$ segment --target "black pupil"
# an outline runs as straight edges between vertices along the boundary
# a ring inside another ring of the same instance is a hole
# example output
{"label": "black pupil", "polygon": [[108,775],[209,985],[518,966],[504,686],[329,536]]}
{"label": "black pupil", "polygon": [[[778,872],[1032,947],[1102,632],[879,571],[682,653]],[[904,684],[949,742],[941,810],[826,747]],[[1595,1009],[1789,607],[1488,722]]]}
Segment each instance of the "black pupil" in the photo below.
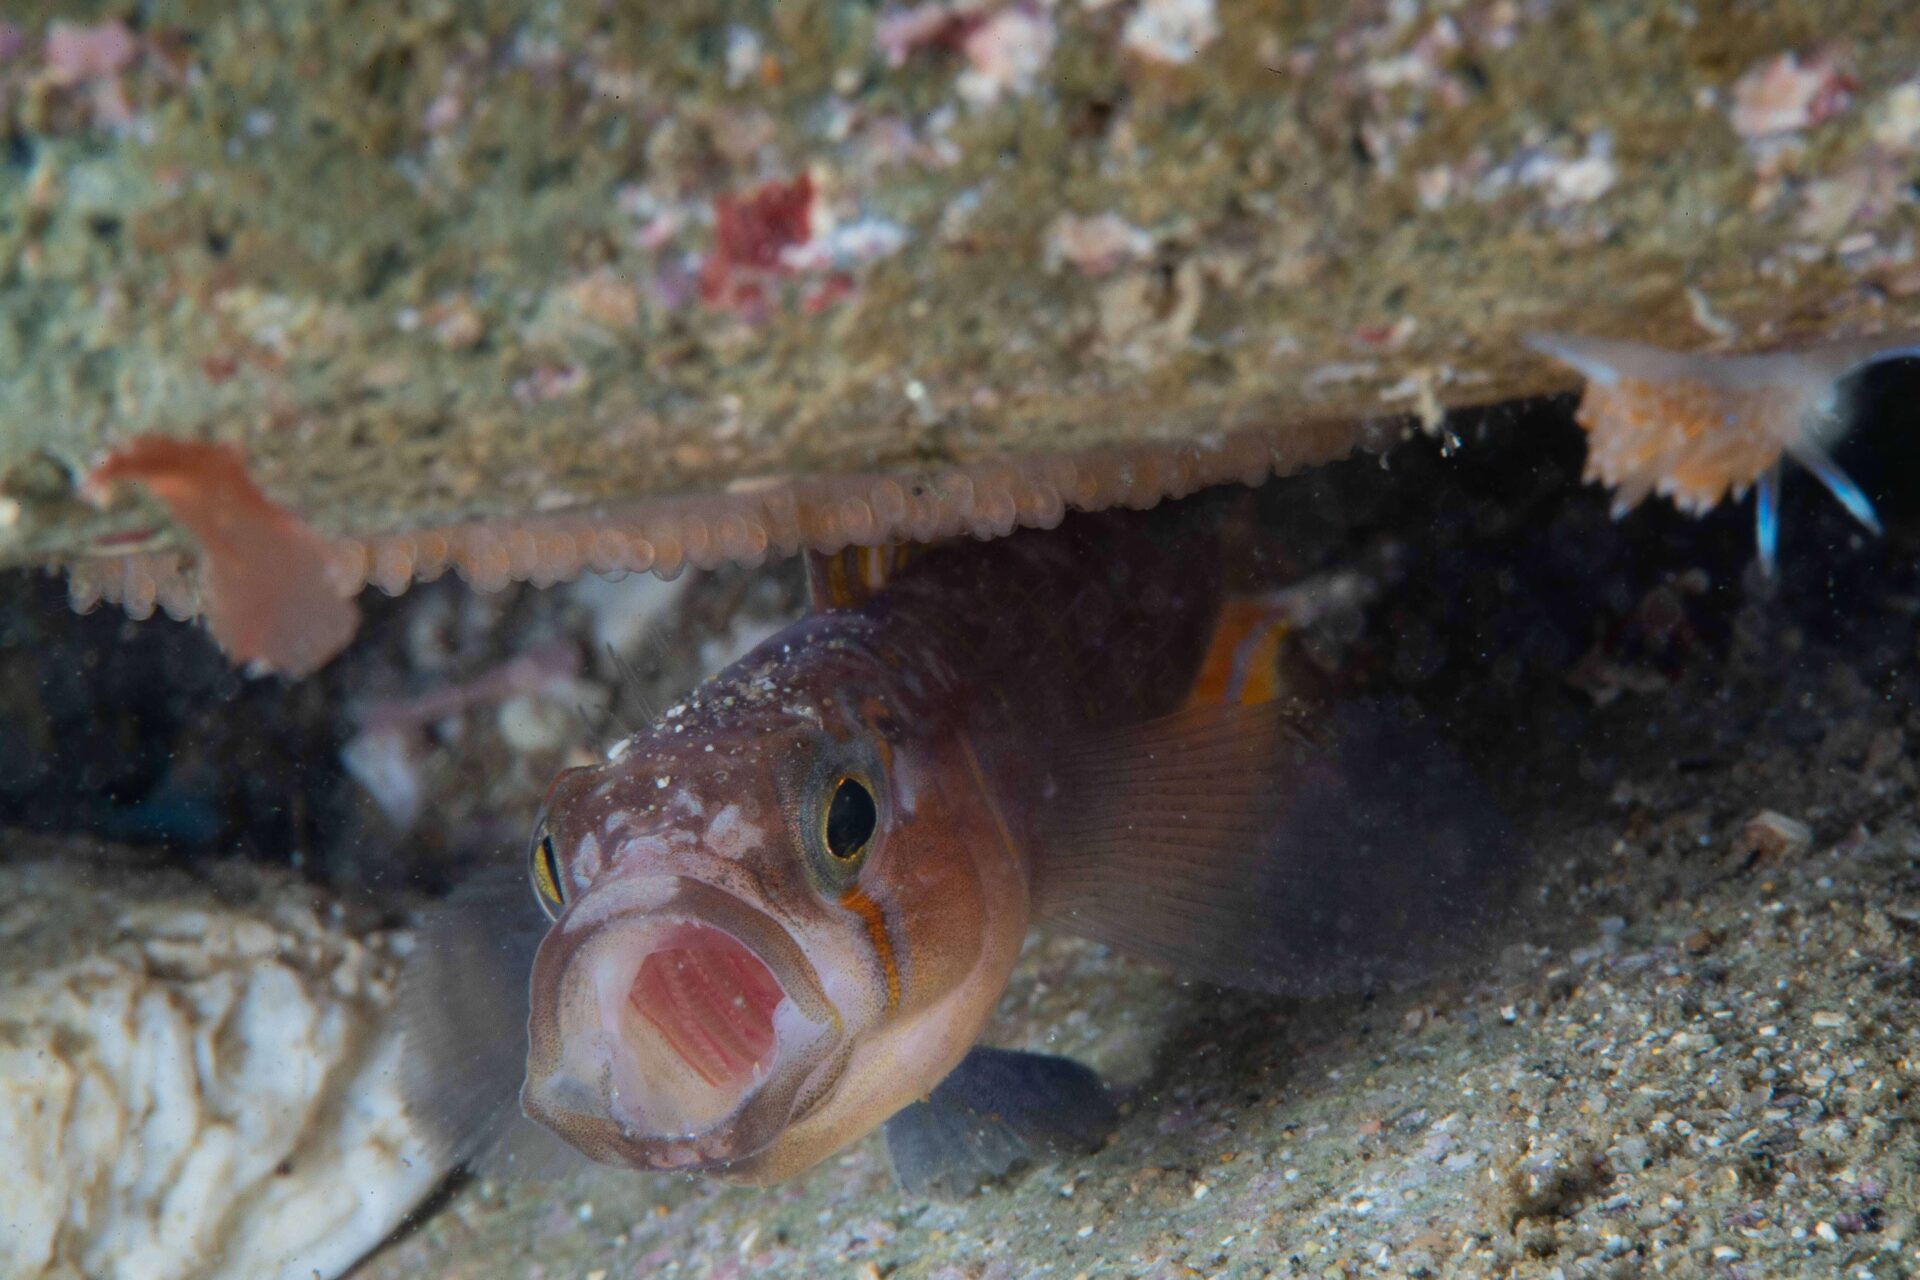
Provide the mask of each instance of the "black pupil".
{"label": "black pupil", "polygon": [[557,898],[564,898],[564,891],[561,886],[560,871],[551,836],[543,835],[539,842],[539,848],[545,874],[550,882],[553,895]]}
{"label": "black pupil", "polygon": [[856,855],[872,837],[877,819],[877,813],[873,797],[863,785],[852,779],[842,779],[830,803],[826,823],[826,843],[829,852],[836,858],[847,859]]}

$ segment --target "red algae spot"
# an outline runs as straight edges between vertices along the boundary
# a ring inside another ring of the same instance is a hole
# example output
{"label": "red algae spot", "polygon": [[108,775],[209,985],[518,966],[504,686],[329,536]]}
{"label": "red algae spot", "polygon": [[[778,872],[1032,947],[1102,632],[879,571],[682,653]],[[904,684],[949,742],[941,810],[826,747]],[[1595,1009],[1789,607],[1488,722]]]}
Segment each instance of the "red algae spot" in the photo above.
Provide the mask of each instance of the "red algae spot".
{"label": "red algae spot", "polygon": [[811,213],[815,193],[811,176],[804,173],[790,182],[769,182],[743,196],[719,196],[714,203],[715,225],[713,246],[700,271],[701,298],[711,307],[748,311],[763,303],[766,281],[786,271],[783,254],[812,238]]}
{"label": "red algae spot", "polygon": [[82,483],[82,492],[102,502],[119,483],[137,483],[195,538],[200,550],[200,600],[210,632],[234,661],[298,677],[317,669],[347,645],[358,625],[358,608],[335,587],[330,575],[330,545],[295,516],[266,497],[248,476],[244,454],[236,447],[151,436],[129,440],[93,469]]}

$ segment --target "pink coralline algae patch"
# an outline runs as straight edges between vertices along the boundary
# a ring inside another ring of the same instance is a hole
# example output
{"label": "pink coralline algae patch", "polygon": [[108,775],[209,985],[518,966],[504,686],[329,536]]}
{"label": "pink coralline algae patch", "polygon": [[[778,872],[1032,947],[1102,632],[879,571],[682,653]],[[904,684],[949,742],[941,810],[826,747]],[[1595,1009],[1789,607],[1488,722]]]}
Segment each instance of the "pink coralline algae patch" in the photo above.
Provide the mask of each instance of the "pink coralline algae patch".
{"label": "pink coralline algae patch", "polygon": [[45,73],[50,83],[64,88],[116,76],[131,66],[139,52],[138,40],[125,24],[116,20],[90,26],[55,20],[47,28],[43,45]]}
{"label": "pink coralline algae patch", "polygon": [[1057,31],[1051,16],[1044,11],[1020,6],[1002,10],[964,38],[963,49],[969,64],[956,83],[957,92],[971,107],[984,108],[1007,96],[1026,96],[1033,92],[1052,57],[1057,41]]}
{"label": "pink coralline algae patch", "polygon": [[853,268],[895,254],[907,241],[907,232],[896,224],[868,216],[842,221],[824,199],[809,173],[789,181],[767,183],[742,196],[721,196],[714,202],[714,244],[697,272],[700,299],[710,307],[753,317],[763,316],[776,297],[775,287],[783,280],[797,277],[795,302],[803,314],[817,314],[851,294],[855,286]]}
{"label": "pink coralline algae patch", "polygon": [[1737,134],[1752,141],[1798,132],[1829,120],[1847,108],[1856,85],[1834,54],[1823,54],[1803,62],[1796,53],[1786,53],[1748,70],[1733,87],[1730,121]]}
{"label": "pink coralline algae patch", "polygon": [[53,132],[90,128],[122,129],[131,125],[159,91],[182,82],[187,70],[184,43],[164,32],[138,34],[119,19],[90,24],[54,19],[36,41],[27,29],[11,23],[0,23],[0,111],[17,94],[41,94],[52,108],[44,127]]}
{"label": "pink coralline algae patch", "polygon": [[1113,212],[1089,216],[1061,214],[1048,229],[1043,257],[1051,270],[1069,264],[1081,275],[1092,277],[1104,276],[1151,255],[1154,245],[1153,237]]}
{"label": "pink coralline algae patch", "polygon": [[955,88],[962,99],[975,108],[989,106],[1006,96],[1022,96],[1033,92],[1055,49],[1058,29],[1047,10],[1022,4],[997,9],[986,4],[932,0],[882,15],[875,27],[875,44],[889,68],[898,69],[917,56],[959,55],[966,62]]}

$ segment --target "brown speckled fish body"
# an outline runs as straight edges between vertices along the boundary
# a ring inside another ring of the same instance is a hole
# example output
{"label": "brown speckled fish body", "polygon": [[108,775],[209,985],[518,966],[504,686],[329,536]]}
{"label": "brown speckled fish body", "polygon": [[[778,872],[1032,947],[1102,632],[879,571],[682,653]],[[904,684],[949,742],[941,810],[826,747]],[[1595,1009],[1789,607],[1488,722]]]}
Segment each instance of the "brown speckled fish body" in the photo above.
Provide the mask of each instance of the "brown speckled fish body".
{"label": "brown speckled fish body", "polygon": [[[567,773],[554,786],[535,856],[552,850],[558,919],[540,948],[533,973],[526,1111],[595,1159],[638,1167],[704,1170],[736,1181],[767,1182],[807,1168],[931,1091],[966,1054],[1000,994],[1029,924],[1043,814],[1059,783],[1050,764],[1056,744],[1069,744],[1173,712],[1185,698],[1210,637],[1220,591],[1214,542],[1204,507],[1071,518],[1057,531],[927,549],[871,596],[814,614],[766,642],[594,768]],[[871,794],[843,831],[828,827],[836,796],[851,786]],[[837,856],[831,840],[868,830],[853,859]]]}
{"label": "brown speckled fish body", "polygon": [[802,1171],[884,1123],[896,1173],[910,1192],[965,1185],[1028,1160],[1098,1147],[1114,1118],[1102,1085],[1077,1063],[975,1045],[1033,919],[1059,925],[1208,981],[1300,995],[1417,981],[1460,950],[1515,878],[1492,811],[1447,749],[1385,704],[1307,702],[1279,696],[1280,599],[1224,595],[1215,502],[1204,500],[1154,511],[1074,517],[1052,532],[810,562],[818,612],[763,644],[594,766],[561,776],[531,848],[534,888],[554,920],[533,961],[523,1111],[583,1152],[608,1163],[765,1183]]}

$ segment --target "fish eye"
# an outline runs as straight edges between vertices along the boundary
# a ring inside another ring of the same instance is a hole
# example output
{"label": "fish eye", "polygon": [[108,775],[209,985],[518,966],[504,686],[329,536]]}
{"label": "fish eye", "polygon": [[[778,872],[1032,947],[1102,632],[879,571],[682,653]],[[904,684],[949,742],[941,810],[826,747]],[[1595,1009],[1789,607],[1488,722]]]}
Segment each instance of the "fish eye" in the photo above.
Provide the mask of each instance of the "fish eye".
{"label": "fish eye", "polygon": [[869,788],[857,778],[844,775],[837,783],[822,819],[822,843],[832,857],[844,863],[856,860],[863,854],[875,831],[878,814],[876,802]]}
{"label": "fish eye", "polygon": [[543,911],[550,920],[556,920],[567,904],[560,866],[553,840],[543,820],[536,829],[530,850],[530,875],[536,898]]}

